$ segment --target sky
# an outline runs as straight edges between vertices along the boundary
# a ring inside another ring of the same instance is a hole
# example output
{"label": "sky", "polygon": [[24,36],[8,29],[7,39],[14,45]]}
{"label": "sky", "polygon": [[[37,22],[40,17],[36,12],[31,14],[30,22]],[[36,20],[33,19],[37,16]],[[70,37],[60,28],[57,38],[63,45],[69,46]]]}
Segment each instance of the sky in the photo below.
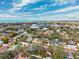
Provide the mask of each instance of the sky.
{"label": "sky", "polygon": [[43,21],[58,20],[79,20],[79,0],[0,0],[0,20],[7,20],[5,21],[10,20],[11,21],[12,20],[13,21],[18,20],[22,20],[35,21],[33,20],[37,21],[41,20],[41,21],[45,20]]}

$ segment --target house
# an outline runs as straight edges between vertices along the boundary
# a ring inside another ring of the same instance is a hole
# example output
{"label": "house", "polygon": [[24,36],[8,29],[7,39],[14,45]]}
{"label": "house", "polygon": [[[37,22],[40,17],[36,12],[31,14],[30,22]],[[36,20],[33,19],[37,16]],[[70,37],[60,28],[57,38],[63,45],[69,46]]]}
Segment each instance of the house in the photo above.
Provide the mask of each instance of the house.
{"label": "house", "polygon": [[19,29],[18,32],[20,33],[24,32],[24,29]]}
{"label": "house", "polygon": [[77,43],[77,47],[79,47],[79,43]]}
{"label": "house", "polygon": [[68,59],[74,59],[72,52],[70,50],[68,57],[67,55]]}
{"label": "house", "polygon": [[29,27],[32,29],[39,29],[39,26],[37,24],[33,24]]}
{"label": "house", "polygon": [[44,28],[41,30],[45,31],[49,29],[48,28]]}
{"label": "house", "polygon": [[37,25],[42,28],[50,26],[48,24],[44,24],[42,23]]}
{"label": "house", "polygon": [[34,45],[30,45],[32,46],[28,46],[30,47],[26,50],[29,52],[35,52],[38,48],[38,46]]}
{"label": "house", "polygon": [[22,45],[27,46],[29,45],[29,43],[23,42],[21,42]]}
{"label": "house", "polygon": [[3,41],[1,39],[0,41],[0,46],[4,45],[3,44]]}
{"label": "house", "polygon": [[33,59],[42,59],[42,57],[41,56],[33,55],[32,55],[30,59],[32,58]]}
{"label": "house", "polygon": [[[52,57],[45,57],[45,59],[52,59]],[[44,59],[44,58],[43,57],[43,59]]]}
{"label": "house", "polygon": [[49,40],[49,44],[55,45],[59,43],[58,40],[59,39],[51,39],[53,40]]}
{"label": "house", "polygon": [[73,52],[78,51],[77,46],[75,45],[64,45],[64,50],[68,52],[68,51],[72,51]]}
{"label": "house", "polygon": [[20,52],[15,58],[16,59],[25,59],[25,56],[24,58]]}
{"label": "house", "polygon": [[0,53],[5,52],[7,49],[7,47],[1,46],[0,49]]}

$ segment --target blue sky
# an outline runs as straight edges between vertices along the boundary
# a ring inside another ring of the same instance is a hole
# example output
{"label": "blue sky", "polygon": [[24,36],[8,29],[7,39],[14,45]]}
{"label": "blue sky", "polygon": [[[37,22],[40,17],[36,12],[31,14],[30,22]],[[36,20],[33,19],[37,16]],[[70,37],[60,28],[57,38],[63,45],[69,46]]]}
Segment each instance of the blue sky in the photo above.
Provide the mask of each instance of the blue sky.
{"label": "blue sky", "polygon": [[79,20],[79,15],[78,17],[79,13],[79,0],[0,0],[0,20],[27,20],[31,21],[36,20],[48,20],[46,21],[53,20]]}

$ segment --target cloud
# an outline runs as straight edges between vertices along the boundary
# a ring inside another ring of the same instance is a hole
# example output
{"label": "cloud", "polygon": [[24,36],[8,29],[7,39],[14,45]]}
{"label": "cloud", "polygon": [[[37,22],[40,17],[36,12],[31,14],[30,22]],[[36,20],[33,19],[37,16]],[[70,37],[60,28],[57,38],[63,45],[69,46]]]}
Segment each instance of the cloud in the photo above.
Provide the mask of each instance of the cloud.
{"label": "cloud", "polygon": [[[21,2],[17,4],[17,3],[14,2],[13,7],[12,11],[13,10],[18,10],[22,8],[22,7],[31,3],[34,3],[39,1],[41,0],[21,0]],[[15,1],[16,1],[17,0],[15,0]]]}
{"label": "cloud", "polygon": [[21,0],[21,3],[18,3],[18,4],[14,2],[14,6],[12,7],[21,7],[28,4],[30,1],[31,0]]}
{"label": "cloud", "polygon": [[53,15],[48,16],[50,15],[46,16],[42,16],[38,18],[38,20],[42,20],[51,21],[55,21],[53,20],[58,21],[58,20],[61,21],[67,21],[65,20],[69,21],[74,20],[79,20],[79,16],[78,18],[79,13],[70,13],[72,14],[67,14],[55,15],[51,16]]}
{"label": "cloud", "polygon": [[[52,15],[60,14],[61,15],[63,13],[67,13],[71,12],[74,13],[72,12],[78,10],[79,10],[79,5],[75,6],[74,6],[63,8],[58,10],[52,11],[48,11],[43,13],[37,14],[37,16],[41,16],[42,15],[43,16],[51,14]],[[73,10],[74,11],[72,11],[72,10]]]}
{"label": "cloud", "polygon": [[8,11],[11,13],[17,12],[16,11],[21,9],[22,7],[27,5],[31,3],[31,4],[37,2],[41,0],[18,0],[19,2],[20,3],[16,3],[16,0],[14,0],[13,4],[13,8],[9,9]]}
{"label": "cloud", "polygon": [[[56,6],[58,5],[59,7],[59,5],[68,4],[70,1],[71,3],[77,0],[71,0],[73,1],[69,0],[50,0],[52,1],[48,0],[49,2],[54,1],[56,2],[51,4],[48,5],[48,4],[40,6],[39,8],[32,8],[32,7],[28,9],[29,11],[34,10],[38,10],[36,11],[40,10],[44,10],[48,8],[47,7]],[[42,0],[21,0],[21,2],[19,3],[15,3],[14,1],[13,8],[9,9],[9,11],[13,13],[19,10],[24,11],[24,9],[21,10],[21,8],[27,5],[28,5],[27,7],[29,7],[29,5],[28,4],[32,3],[31,4]],[[15,1],[16,1],[17,0],[15,0]],[[71,8],[72,8],[72,7],[71,6]],[[25,8],[25,10],[26,10],[26,9]],[[48,9],[48,10],[49,10],[50,9]],[[66,8],[66,10],[67,10],[67,9]],[[56,12],[57,12],[57,11],[56,10]]]}
{"label": "cloud", "polygon": [[0,16],[0,20],[32,20],[34,18],[35,19],[32,14],[28,13],[30,14],[24,13],[26,14],[13,14],[5,13],[1,13]]}
{"label": "cloud", "polygon": [[[41,6],[37,7],[35,6],[35,8],[33,8],[32,7],[27,10],[25,9],[27,11],[23,13],[20,13],[20,12],[16,12],[17,10],[20,10],[23,6],[28,5],[29,6],[28,4],[30,4],[30,3],[35,3],[41,0],[22,0],[21,2],[18,3],[15,3],[13,4],[13,8],[12,8],[8,10],[7,13],[0,14],[0,19],[7,19],[7,20],[10,19],[11,20],[13,19],[14,20],[20,19],[20,20],[29,20],[32,21],[32,20],[36,20],[39,21],[39,20],[75,20],[75,19],[78,20],[79,19],[79,16],[78,15],[79,15],[79,12],[78,11],[75,11],[75,10],[79,10],[79,5],[76,6],[70,6],[70,7],[62,8],[60,9],[58,8],[59,9],[54,11],[53,10],[50,11],[49,9],[51,8],[47,8],[52,6],[57,6],[57,3],[48,4],[47,2],[45,5],[43,5],[41,4]],[[62,0],[61,3],[64,3],[65,5],[66,1],[70,1],[70,0]],[[42,13],[39,13],[40,11],[42,11]],[[71,11],[74,10],[74,12]],[[21,10],[22,12],[23,10]],[[1,13],[2,11],[0,11]],[[34,13],[35,11],[36,13]],[[69,14],[68,12],[70,12]],[[51,0],[54,1],[54,0]],[[28,11],[30,11],[28,12]],[[56,0],[55,0],[56,1]],[[58,0],[59,1],[59,0]],[[74,1],[74,0],[73,0]],[[64,2],[63,2],[64,1]],[[38,4],[37,4],[38,5]],[[27,7],[27,6],[26,6]],[[37,12],[36,11],[37,11]],[[9,14],[8,14],[9,13]],[[5,17],[4,17],[5,16]]]}
{"label": "cloud", "polygon": [[62,9],[55,11],[54,12],[54,13],[65,12],[70,11],[75,9],[79,9],[79,5],[77,6],[73,6]]}
{"label": "cloud", "polygon": [[[40,19],[45,20],[70,20],[68,19],[72,20],[75,19],[79,19],[79,15],[78,17],[79,13],[79,12],[76,11],[72,12],[72,10],[74,10],[79,9],[79,5],[75,6],[67,7],[59,10],[44,12],[46,13],[41,13],[37,14],[39,13],[35,14],[34,14],[30,12],[22,13],[17,14],[19,15],[20,14],[22,18],[20,19],[24,18],[23,19],[35,20],[33,19],[38,20],[42,20]],[[41,9],[39,10],[45,9],[42,7],[44,6],[40,7],[33,10],[38,10]],[[68,13],[69,11],[73,13]],[[65,12],[68,14],[64,14]],[[63,14],[62,14],[62,13],[63,13]]]}
{"label": "cloud", "polygon": [[67,2],[68,3],[72,3],[76,1],[77,0],[51,0],[51,2],[54,1],[60,3]]}
{"label": "cloud", "polygon": [[3,19],[7,20],[5,19],[18,19],[22,18],[18,15],[14,15],[8,14],[0,14],[0,18],[1,20]]}

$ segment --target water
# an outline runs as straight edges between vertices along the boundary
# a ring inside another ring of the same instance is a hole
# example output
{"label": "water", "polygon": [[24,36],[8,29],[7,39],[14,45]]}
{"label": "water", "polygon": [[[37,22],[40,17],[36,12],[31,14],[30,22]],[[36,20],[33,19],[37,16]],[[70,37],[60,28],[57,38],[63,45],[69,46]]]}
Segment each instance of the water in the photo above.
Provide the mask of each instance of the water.
{"label": "water", "polygon": [[0,20],[0,23],[16,23],[27,22],[27,20]]}
{"label": "water", "polygon": [[0,23],[17,23],[28,22],[46,22],[42,20],[0,20]]}

